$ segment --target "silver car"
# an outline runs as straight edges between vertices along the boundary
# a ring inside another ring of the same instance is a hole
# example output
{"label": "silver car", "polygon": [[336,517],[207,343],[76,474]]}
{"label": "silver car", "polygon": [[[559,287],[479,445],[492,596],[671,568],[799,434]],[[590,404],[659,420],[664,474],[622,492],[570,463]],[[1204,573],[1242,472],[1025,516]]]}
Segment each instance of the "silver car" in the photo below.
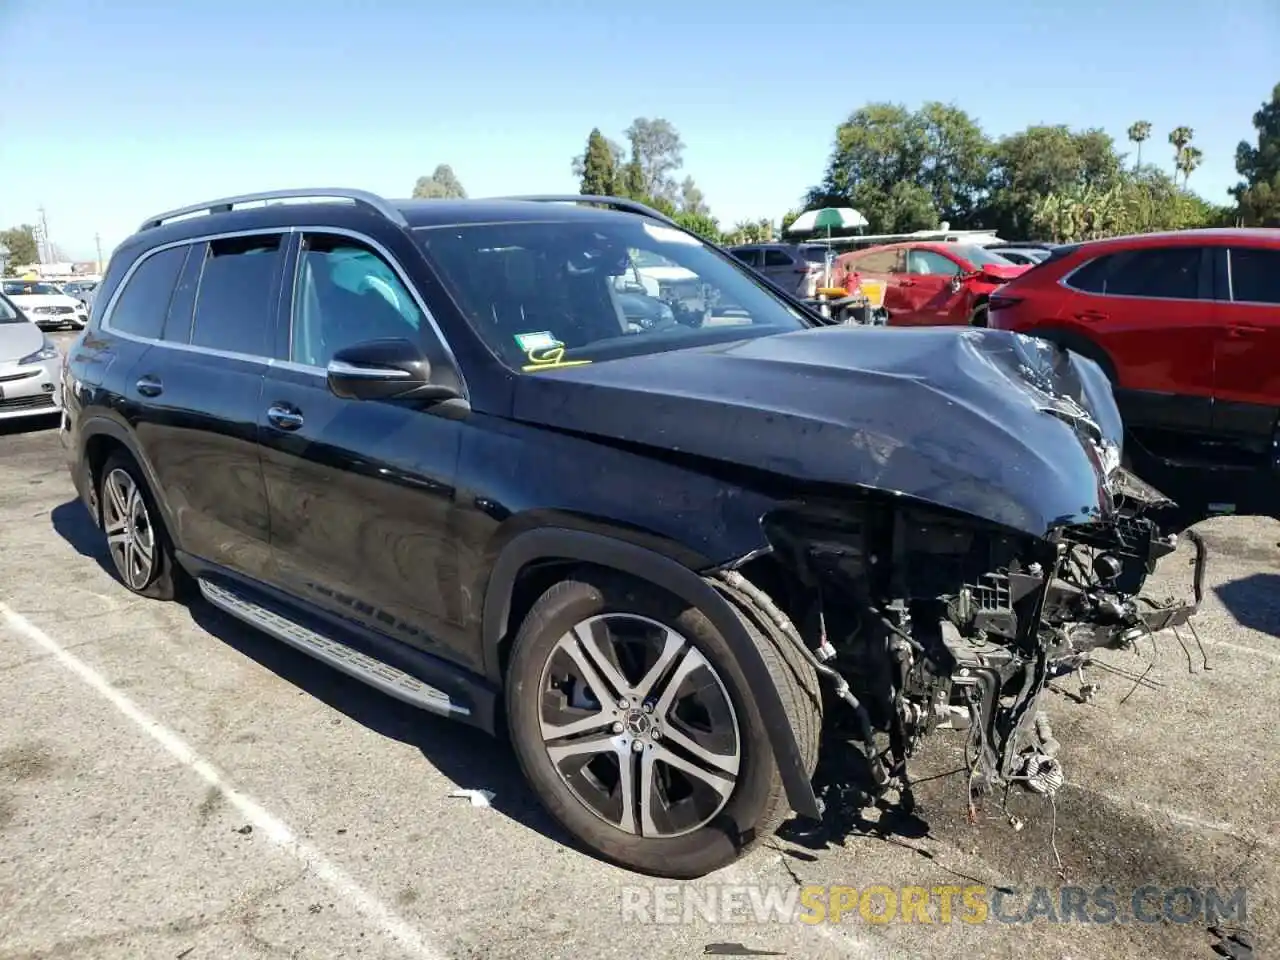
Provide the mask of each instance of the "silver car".
{"label": "silver car", "polygon": [[50,415],[60,410],[62,405],[60,372],[61,354],[56,345],[6,297],[0,294],[0,421],[33,416]]}

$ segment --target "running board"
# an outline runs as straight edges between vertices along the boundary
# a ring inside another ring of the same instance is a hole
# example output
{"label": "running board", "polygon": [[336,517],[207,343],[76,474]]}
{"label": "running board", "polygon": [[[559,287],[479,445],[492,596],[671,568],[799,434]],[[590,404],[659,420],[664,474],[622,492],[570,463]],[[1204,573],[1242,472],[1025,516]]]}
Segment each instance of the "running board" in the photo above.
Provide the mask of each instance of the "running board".
{"label": "running board", "polygon": [[326,664],[343,672],[397,699],[430,712],[457,719],[470,717],[470,709],[452,701],[445,692],[394,666],[361,652],[342,642],[317,632],[257,603],[224,585],[200,577],[197,582],[204,597],[217,608]]}

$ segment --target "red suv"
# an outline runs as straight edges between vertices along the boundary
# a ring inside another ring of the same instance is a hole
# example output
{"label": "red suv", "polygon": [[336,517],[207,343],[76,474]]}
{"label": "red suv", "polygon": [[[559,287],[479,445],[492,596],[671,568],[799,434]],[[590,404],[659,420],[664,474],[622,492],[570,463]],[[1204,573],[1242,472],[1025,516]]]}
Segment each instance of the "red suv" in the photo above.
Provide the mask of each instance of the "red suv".
{"label": "red suv", "polygon": [[885,286],[884,306],[891,325],[987,325],[987,299],[998,287],[1029,269],[1026,265],[1017,265],[976,245],[948,242],[908,242],[868,248],[836,258],[832,286],[848,286],[853,275],[881,281]]}
{"label": "red suv", "polygon": [[1237,510],[1277,514],[1280,489],[1280,229],[1210,229],[1125,237],[1058,247],[1046,260],[992,294],[989,300],[990,326],[1035,335],[1055,342],[1097,361],[1112,380],[1133,448],[1168,467],[1201,471],[1192,489],[1220,502],[1208,504],[1207,513]]}

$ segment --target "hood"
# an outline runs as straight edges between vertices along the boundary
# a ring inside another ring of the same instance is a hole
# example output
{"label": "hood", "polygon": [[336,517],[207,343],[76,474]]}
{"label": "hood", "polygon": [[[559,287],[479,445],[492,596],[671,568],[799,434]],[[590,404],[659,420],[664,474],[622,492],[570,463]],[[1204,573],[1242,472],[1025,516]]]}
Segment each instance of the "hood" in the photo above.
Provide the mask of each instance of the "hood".
{"label": "hood", "polygon": [[991,329],[829,327],[569,367],[519,378],[513,415],[527,422],[675,451],[761,470],[802,482],[851,485],[904,494],[1040,537],[1059,524],[1086,522],[1113,509],[1104,478],[1118,465],[1122,427],[1109,384],[1097,364],[1030,337]]}
{"label": "hood", "polygon": [[76,299],[67,295],[60,294],[56,295],[32,294],[14,294],[7,297],[23,310],[28,310],[43,306],[54,306],[79,308],[83,305]]}
{"label": "hood", "polygon": [[34,323],[23,321],[18,322],[0,322],[0,364],[10,363],[39,351],[45,343],[45,335]]}

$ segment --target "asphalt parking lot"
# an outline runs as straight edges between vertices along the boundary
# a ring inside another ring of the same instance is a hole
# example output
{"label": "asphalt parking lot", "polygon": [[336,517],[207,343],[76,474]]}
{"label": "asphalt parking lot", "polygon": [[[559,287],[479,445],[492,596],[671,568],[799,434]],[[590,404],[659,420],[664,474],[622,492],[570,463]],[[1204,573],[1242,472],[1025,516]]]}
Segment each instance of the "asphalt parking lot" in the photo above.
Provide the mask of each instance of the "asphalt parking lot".
{"label": "asphalt parking lot", "polygon": [[[651,904],[658,888],[795,890],[804,885],[1007,888],[1005,918],[1027,912],[1032,887],[1116,887],[1122,906],[1142,886],[1246,891],[1247,923],[1261,957],[1280,932],[1280,778],[1276,774],[1280,683],[1280,524],[1248,518],[1217,519],[1201,527],[1211,547],[1210,586],[1198,624],[1210,670],[1187,635],[1189,654],[1170,635],[1106,660],[1144,683],[1105,669],[1092,672],[1101,689],[1089,703],[1076,702],[1073,679],[1047,702],[1068,780],[1054,803],[1016,791],[1010,799],[1015,825],[992,797],[967,818],[958,737],[939,733],[916,764],[917,807],[913,816],[884,814],[877,823],[842,819],[826,839],[780,838],[729,870],[689,885],[670,885],[624,873],[580,853],[539,810],[505,744],[386,699],[195,601],[189,607],[134,599],[107,570],[108,558],[67,477],[54,420],[0,431],[0,693],[0,954],[4,958],[451,957],[690,957],[738,943],[751,955],[838,957],[1211,958],[1217,938],[1202,922],[951,922],[871,923],[853,909],[841,923],[690,921],[658,924],[624,912],[624,904]],[[1167,559],[1151,592],[1181,592],[1189,582],[1187,556]],[[491,807],[450,795],[461,788],[494,791]]]}

